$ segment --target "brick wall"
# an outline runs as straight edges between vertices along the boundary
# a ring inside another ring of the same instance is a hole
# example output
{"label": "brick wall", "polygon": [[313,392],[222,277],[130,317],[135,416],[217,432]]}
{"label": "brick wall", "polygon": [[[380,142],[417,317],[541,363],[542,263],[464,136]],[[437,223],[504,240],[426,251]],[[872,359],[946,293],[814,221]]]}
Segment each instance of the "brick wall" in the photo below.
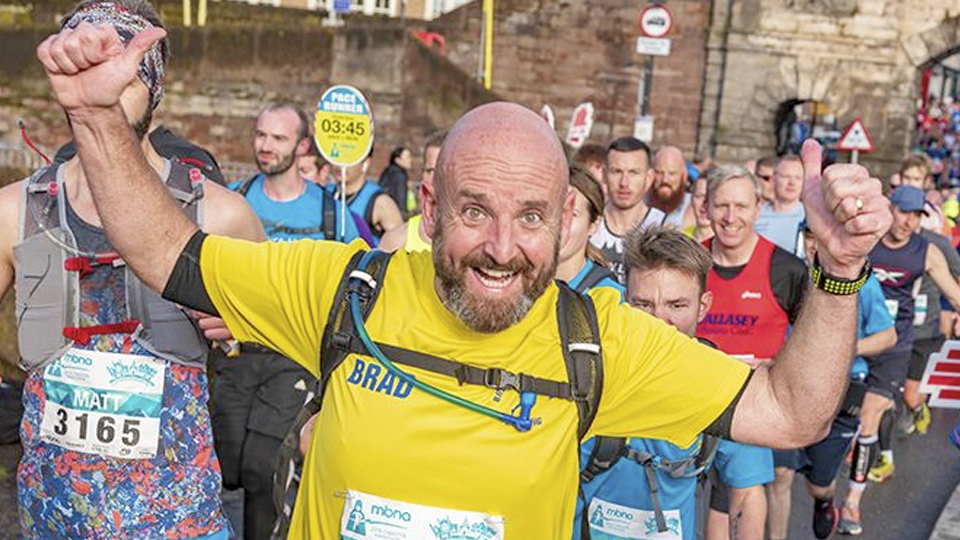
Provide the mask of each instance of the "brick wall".
{"label": "brick wall", "polygon": [[[507,99],[519,102],[535,110],[548,103],[556,112],[558,132],[565,134],[573,108],[582,101],[592,101],[595,108],[595,124],[590,141],[604,143],[615,137],[632,133],[636,114],[639,76],[647,58],[635,52],[639,14],[645,3],[622,0],[500,0],[496,3],[493,65],[493,90]],[[707,0],[673,0],[668,4],[676,22],[670,36],[673,50],[670,56],[655,58],[650,110],[655,119],[654,144],[675,144],[691,154],[696,144],[705,61],[706,41],[711,2]],[[445,35],[448,41],[448,56],[467,73],[476,75],[481,25],[481,2],[474,2],[431,23],[430,28]]]}
{"label": "brick wall", "polygon": [[[377,125],[376,151],[371,172],[380,173],[393,146],[403,144],[418,148],[428,133],[451,124],[464,110],[493,97],[449,62],[408,36],[408,28],[398,21],[356,18],[346,27],[334,30],[322,27],[319,15],[212,2],[209,27],[201,28],[175,27],[178,13],[163,12],[169,28],[172,56],[169,64],[167,94],[154,119],[213,151],[221,161],[252,162],[252,131],[257,111],[269,101],[290,100],[309,110],[314,107],[323,90],[332,84],[353,84],[362,90],[371,102]],[[37,43],[51,31],[55,13],[44,12],[43,20],[28,28],[0,28],[4,54],[0,56],[0,139],[18,141],[17,118],[26,118],[34,140],[49,149],[64,143],[69,135],[33,53]]]}

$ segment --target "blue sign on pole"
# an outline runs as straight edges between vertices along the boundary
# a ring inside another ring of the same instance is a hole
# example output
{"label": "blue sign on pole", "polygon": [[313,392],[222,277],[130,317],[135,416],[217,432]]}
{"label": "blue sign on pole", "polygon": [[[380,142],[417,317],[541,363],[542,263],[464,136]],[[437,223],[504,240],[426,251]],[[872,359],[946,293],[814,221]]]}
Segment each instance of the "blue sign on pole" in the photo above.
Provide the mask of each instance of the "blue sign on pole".
{"label": "blue sign on pole", "polygon": [[350,12],[352,7],[352,0],[334,0],[334,11],[339,14],[344,14]]}

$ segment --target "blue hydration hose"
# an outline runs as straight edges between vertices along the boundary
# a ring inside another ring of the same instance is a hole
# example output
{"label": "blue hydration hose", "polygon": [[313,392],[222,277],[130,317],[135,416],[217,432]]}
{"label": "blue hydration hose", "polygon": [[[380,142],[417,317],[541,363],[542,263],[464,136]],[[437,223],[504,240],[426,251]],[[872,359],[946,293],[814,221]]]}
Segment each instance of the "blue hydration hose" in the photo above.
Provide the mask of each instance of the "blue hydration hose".
{"label": "blue hydration hose", "polygon": [[[417,380],[411,375],[401,370],[390,360],[386,356],[372,340],[367,332],[361,312],[358,291],[350,291],[350,306],[352,319],[360,339],[364,346],[370,354],[374,358],[392,374],[416,388],[436,397],[454,404],[504,422],[522,432],[529,431],[532,427],[531,411],[536,401],[536,394],[529,392],[520,392],[519,414],[515,416],[469,401],[445,391]],[[366,254],[360,265],[361,269],[365,268]],[[362,279],[351,275],[351,279]]]}

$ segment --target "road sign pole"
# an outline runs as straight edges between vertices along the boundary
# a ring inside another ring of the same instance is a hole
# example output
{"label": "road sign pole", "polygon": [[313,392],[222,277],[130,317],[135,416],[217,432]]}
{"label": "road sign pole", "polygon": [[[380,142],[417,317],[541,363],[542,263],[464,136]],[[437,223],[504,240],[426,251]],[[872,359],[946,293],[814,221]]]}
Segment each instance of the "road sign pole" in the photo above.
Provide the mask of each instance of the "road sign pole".
{"label": "road sign pole", "polygon": [[851,163],[854,164],[858,164],[859,154],[859,150],[853,150],[851,153]]}
{"label": "road sign pole", "polygon": [[638,92],[638,102],[640,113],[643,117],[648,115],[650,96],[654,66],[654,58],[648,55],[640,80]]}
{"label": "road sign pole", "polygon": [[494,26],[494,0],[483,0],[483,37],[482,41],[483,51],[483,80],[484,88],[489,91],[492,86],[492,74]]}

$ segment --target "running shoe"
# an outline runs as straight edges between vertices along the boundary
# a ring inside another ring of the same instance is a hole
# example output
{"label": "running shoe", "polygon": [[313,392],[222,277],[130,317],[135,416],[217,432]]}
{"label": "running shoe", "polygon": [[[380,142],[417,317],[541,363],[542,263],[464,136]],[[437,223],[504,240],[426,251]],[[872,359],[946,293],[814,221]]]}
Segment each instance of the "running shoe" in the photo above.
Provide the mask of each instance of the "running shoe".
{"label": "running shoe", "polygon": [[817,539],[822,540],[829,538],[837,528],[839,517],[838,509],[832,500],[822,500],[814,499],[813,528],[814,534]]}
{"label": "running shoe", "polygon": [[897,415],[896,422],[896,431],[900,437],[906,437],[913,433],[917,430],[915,413],[911,410],[908,409]]}
{"label": "running shoe", "polygon": [[862,534],[863,530],[860,520],[860,513],[858,508],[845,504],[841,512],[836,531],[840,534],[845,535],[858,535]]}
{"label": "running shoe", "polygon": [[951,442],[954,446],[960,450],[960,423],[956,428],[949,433],[949,438]]}
{"label": "running shoe", "polygon": [[893,461],[889,461],[881,454],[878,464],[870,469],[868,473],[868,479],[875,483],[883,483],[892,477],[895,471],[895,465]]}
{"label": "running shoe", "polygon": [[928,406],[924,401],[913,413],[913,423],[917,432],[922,435],[926,435],[931,422],[931,413]]}

